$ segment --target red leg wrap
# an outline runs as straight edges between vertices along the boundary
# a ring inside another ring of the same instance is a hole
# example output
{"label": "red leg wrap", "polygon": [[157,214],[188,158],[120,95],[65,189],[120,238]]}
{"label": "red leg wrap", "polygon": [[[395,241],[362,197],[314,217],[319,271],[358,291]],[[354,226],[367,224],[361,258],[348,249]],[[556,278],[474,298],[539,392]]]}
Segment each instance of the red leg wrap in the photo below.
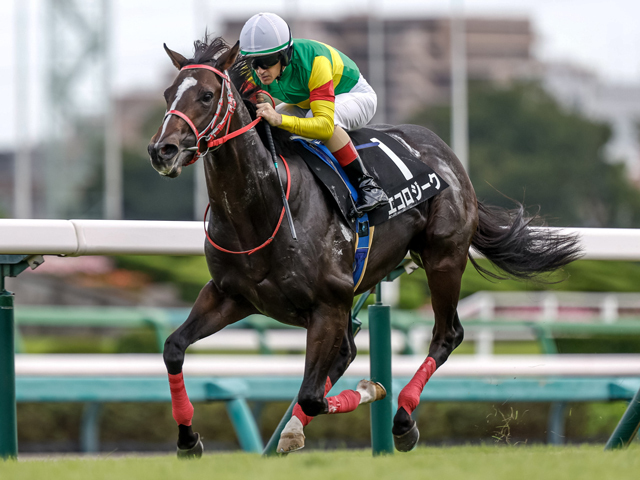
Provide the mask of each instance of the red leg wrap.
{"label": "red leg wrap", "polygon": [[176,375],[169,374],[169,381],[171,393],[173,419],[180,425],[190,426],[192,423],[194,408],[189,399],[185,387],[182,372]]}
{"label": "red leg wrap", "polygon": [[[311,421],[314,417],[306,415],[303,411],[297,402],[293,410],[292,415],[297,417],[301,422],[303,426],[307,426]],[[332,384],[329,377],[327,377],[325,385],[325,389],[324,396],[331,390]]]}
{"label": "red leg wrap", "polygon": [[349,164],[357,158],[358,154],[356,149],[350,140],[345,146],[336,151],[332,153],[341,166],[343,167]]}
{"label": "red leg wrap", "polygon": [[398,398],[398,408],[404,408],[410,415],[419,404],[420,395],[430,377],[432,376],[436,369],[436,361],[431,357],[427,357],[427,358],[407,385],[401,391]]}
{"label": "red leg wrap", "polygon": [[292,415],[298,417],[298,418],[301,422],[303,426],[307,426],[311,421],[314,418],[306,415],[302,410],[299,404],[297,402],[293,410]]}
{"label": "red leg wrap", "polygon": [[351,412],[357,408],[361,399],[361,394],[354,390],[346,390],[337,395],[327,399],[329,407],[328,414]]}

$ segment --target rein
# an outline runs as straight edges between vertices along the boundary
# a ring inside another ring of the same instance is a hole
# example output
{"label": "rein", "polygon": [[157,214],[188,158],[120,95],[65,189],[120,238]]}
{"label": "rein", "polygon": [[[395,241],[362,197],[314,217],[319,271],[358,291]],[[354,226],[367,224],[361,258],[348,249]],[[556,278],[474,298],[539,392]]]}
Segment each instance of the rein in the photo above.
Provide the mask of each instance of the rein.
{"label": "rein", "polygon": [[[259,250],[265,247],[273,241],[281,225],[285,212],[285,207],[283,206],[276,228],[270,237],[261,245],[252,249],[243,251],[231,251],[219,246],[212,240],[208,233],[206,224],[207,216],[210,208],[210,204],[208,204],[205,211],[204,220],[205,225],[204,229],[206,237],[211,245],[218,250],[224,252],[234,254],[245,254],[250,255]],[[287,162],[281,154],[280,157],[284,163],[287,176],[287,182],[286,199],[289,199],[290,188],[291,184],[290,178],[290,171]]]}
{"label": "rein", "polygon": [[[196,138],[196,152],[193,157],[185,166],[193,164],[200,158],[207,154],[211,148],[218,147],[229,140],[238,136],[244,133],[255,126],[262,119],[258,118],[247,125],[229,134],[230,123],[230,119],[236,109],[237,103],[232,93],[229,75],[211,66],[202,64],[186,65],[180,70],[199,69],[205,69],[213,72],[222,78],[222,86],[216,111],[212,119],[205,129],[199,133],[195,125],[187,115],[177,110],[172,110],[166,113],[163,120],[172,115],[178,116],[184,120],[191,129]],[[207,146],[207,150],[203,152],[200,149],[201,140],[205,140]],[[226,92],[227,106],[225,113],[221,116]],[[225,134],[219,138],[215,137],[222,132],[226,126]],[[215,124],[219,117],[221,119],[217,125]]]}

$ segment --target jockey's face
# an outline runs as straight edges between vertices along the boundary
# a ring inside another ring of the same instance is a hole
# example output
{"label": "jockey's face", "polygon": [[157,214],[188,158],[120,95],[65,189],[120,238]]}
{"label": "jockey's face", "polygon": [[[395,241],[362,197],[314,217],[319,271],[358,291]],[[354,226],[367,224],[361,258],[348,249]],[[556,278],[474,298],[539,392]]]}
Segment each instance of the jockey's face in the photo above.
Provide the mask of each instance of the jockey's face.
{"label": "jockey's face", "polygon": [[281,61],[272,66],[267,68],[263,68],[258,66],[255,70],[261,82],[265,85],[269,85],[280,75],[281,71]]}

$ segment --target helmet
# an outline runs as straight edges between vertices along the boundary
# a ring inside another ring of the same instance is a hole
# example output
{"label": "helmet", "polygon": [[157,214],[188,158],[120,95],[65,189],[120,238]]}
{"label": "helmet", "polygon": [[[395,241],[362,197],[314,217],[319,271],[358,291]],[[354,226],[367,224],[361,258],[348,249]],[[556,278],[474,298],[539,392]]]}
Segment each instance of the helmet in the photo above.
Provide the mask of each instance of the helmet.
{"label": "helmet", "polygon": [[244,25],[240,34],[240,51],[242,55],[252,57],[273,56],[281,61],[283,66],[289,65],[293,43],[290,29],[288,25],[282,18],[275,14],[271,13],[258,13],[249,19]]}

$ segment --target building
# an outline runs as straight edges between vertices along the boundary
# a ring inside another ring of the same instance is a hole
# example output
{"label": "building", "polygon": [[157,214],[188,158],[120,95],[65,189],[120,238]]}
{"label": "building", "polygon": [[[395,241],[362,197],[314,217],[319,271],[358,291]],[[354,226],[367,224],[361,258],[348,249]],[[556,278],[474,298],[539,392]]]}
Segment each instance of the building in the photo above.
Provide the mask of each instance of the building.
{"label": "building", "polygon": [[640,86],[632,85],[619,85],[603,83],[596,74],[585,68],[565,63],[549,63],[544,66],[543,82],[546,90],[550,93],[567,109],[578,113],[592,119],[608,123],[612,130],[612,137],[606,147],[606,155],[609,161],[625,163],[629,177],[640,186]]}

